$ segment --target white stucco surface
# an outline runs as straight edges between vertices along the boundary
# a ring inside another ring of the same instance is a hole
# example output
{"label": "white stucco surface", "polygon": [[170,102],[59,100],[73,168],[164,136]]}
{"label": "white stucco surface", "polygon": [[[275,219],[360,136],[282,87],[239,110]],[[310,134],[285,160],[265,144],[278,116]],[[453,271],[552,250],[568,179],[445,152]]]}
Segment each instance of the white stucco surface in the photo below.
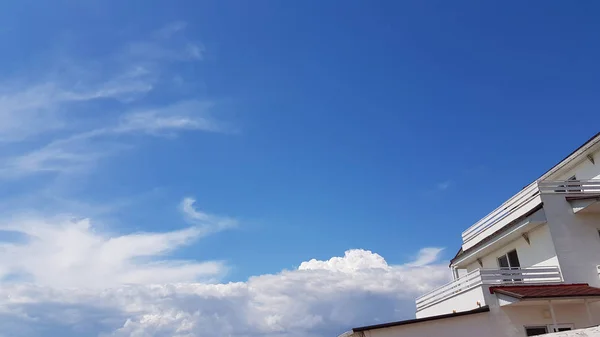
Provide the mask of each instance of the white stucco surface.
{"label": "white stucco surface", "polygon": [[416,312],[416,318],[426,317],[452,313],[454,311],[459,312],[472,310],[481,307],[476,303],[479,302],[481,306],[485,306],[485,300],[482,286],[480,284],[479,286],[458,294],[432,306]]}
{"label": "white stucco surface", "polygon": [[573,176],[580,180],[600,179],[600,166],[598,162],[600,160],[600,156],[597,152],[593,156],[595,163],[594,164],[586,158],[582,158],[578,163],[564,171],[561,172],[555,176],[547,178],[549,180],[566,180]]}
{"label": "white stucco surface", "polygon": [[[368,330],[361,333],[353,333],[351,337],[402,337],[406,336],[415,337],[452,337],[475,336],[498,337],[522,337],[526,335],[525,326],[544,326],[551,327],[553,323],[548,305],[544,300],[530,304],[520,304],[502,307],[492,306],[488,312],[442,319],[378,329]],[[557,324],[571,326],[575,329],[581,329],[600,324],[600,308],[597,303],[591,305],[592,323],[588,317],[585,306],[581,301],[577,303],[568,300],[562,302],[558,301],[553,303]],[[559,335],[562,336],[587,336],[575,334],[571,335]]]}
{"label": "white stucco surface", "polygon": [[[489,313],[480,313],[471,315],[439,320],[406,325],[387,328],[364,331],[364,337],[399,337],[403,336],[420,337],[432,337],[436,336],[445,337],[461,337],[473,335],[495,337],[492,327],[493,321],[491,321]],[[359,333],[352,336],[359,337]]]}
{"label": "white stucco surface", "polygon": [[[548,304],[544,303],[540,303],[536,305],[521,305],[490,308],[490,313],[494,318],[501,336],[525,336],[525,326],[547,326],[553,324]],[[556,301],[553,305],[557,322],[560,325],[564,324],[571,325],[576,329],[600,324],[600,316],[596,306],[592,308],[593,320],[591,323],[588,317],[584,303],[573,303],[561,304]]]}
{"label": "white stucco surface", "polygon": [[594,213],[573,213],[571,205],[566,201],[564,196],[559,194],[543,194],[544,206],[551,235],[564,278],[566,283],[588,283],[593,286],[600,287],[600,279],[598,275],[597,267],[600,263],[600,236],[598,232],[600,225],[600,214]]}
{"label": "white stucco surface", "polygon": [[474,262],[467,266],[467,272],[477,269],[482,268],[499,268],[497,258],[512,250],[516,250],[520,261],[521,267],[548,266],[558,266],[558,261],[553,242],[548,226],[544,224],[529,232],[529,236],[530,244],[522,237],[507,243],[503,247],[489,253],[481,259],[483,267],[480,266],[478,262]]}

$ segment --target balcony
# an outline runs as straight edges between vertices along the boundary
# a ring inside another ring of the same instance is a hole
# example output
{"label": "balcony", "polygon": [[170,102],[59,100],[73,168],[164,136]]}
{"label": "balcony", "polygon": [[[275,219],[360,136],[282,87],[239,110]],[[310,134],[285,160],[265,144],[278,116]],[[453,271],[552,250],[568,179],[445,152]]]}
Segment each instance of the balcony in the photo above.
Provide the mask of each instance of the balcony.
{"label": "balcony", "polygon": [[[481,219],[462,233],[463,245],[463,250],[469,249],[486,237],[514,221],[528,215],[534,210],[542,204],[542,194],[558,194],[565,195],[573,205],[575,213],[585,209],[595,211],[600,211],[600,179],[593,180],[544,181],[535,181],[510,198],[499,207]],[[535,221],[544,221],[544,219],[538,217]],[[592,208],[587,207],[595,203]]]}
{"label": "balcony", "polygon": [[542,194],[567,194],[573,196],[578,196],[600,195],[600,179],[596,179],[592,180],[578,180],[556,181],[542,181],[538,182],[538,188]]}
{"label": "balcony", "polygon": [[485,294],[482,285],[511,285],[559,283],[564,281],[562,275],[558,266],[551,266],[547,267],[512,268],[504,269],[478,269],[471,272],[416,299],[417,318],[460,311],[470,310],[475,308],[479,305],[481,306],[485,305]]}

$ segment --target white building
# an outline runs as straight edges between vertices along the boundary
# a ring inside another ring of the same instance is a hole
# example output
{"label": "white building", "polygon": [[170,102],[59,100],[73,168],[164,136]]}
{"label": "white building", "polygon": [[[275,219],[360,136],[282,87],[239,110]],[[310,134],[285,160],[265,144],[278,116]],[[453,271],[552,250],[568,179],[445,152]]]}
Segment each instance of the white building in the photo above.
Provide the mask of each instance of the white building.
{"label": "white building", "polygon": [[463,245],[450,263],[453,281],[416,299],[416,319],[353,329],[344,335],[356,337],[430,336],[531,336],[548,332],[588,327],[600,324],[600,241],[600,132],[541,176],[462,233]]}

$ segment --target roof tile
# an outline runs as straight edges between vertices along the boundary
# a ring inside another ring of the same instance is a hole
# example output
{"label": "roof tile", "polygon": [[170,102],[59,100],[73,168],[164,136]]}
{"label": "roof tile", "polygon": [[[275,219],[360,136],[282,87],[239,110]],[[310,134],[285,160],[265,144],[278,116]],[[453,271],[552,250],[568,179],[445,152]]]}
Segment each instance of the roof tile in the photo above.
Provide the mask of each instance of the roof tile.
{"label": "roof tile", "polygon": [[565,284],[543,285],[502,286],[496,286],[489,289],[490,293],[498,293],[520,299],[548,298],[559,297],[579,297],[600,296],[600,288],[592,287],[584,283],[579,284]]}

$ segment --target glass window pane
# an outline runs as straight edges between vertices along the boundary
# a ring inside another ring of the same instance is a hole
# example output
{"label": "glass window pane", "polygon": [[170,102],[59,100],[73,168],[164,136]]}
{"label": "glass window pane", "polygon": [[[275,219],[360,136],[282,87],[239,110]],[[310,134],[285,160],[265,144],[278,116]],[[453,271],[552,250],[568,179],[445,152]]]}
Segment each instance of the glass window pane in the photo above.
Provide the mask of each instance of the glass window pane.
{"label": "glass window pane", "polygon": [[520,264],[516,250],[514,250],[507,253],[509,264],[511,268],[516,268],[520,267]]}
{"label": "glass window pane", "polygon": [[548,332],[546,327],[527,327],[525,328],[526,332],[526,336],[535,336],[545,334]]}
{"label": "glass window pane", "polygon": [[498,263],[500,268],[508,268],[509,266],[508,260],[506,256],[502,256],[498,258]]}

